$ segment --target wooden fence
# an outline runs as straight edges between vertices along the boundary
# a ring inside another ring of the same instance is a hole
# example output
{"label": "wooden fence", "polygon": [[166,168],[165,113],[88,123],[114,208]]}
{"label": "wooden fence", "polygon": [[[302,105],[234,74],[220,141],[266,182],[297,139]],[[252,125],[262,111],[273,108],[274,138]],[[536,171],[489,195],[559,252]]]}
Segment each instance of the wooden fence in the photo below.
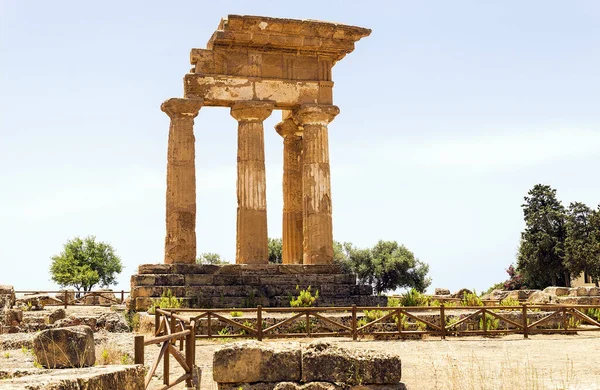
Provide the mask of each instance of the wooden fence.
{"label": "wooden fence", "polygon": [[[174,312],[164,310],[157,308],[155,315],[155,328],[154,337],[146,339],[144,336],[135,336],[134,345],[135,354],[134,359],[135,364],[144,364],[144,352],[145,346],[156,344],[160,346],[160,350],[145,378],[145,389],[147,389],[152,378],[162,359],[163,362],[163,386],[158,389],[165,390],[171,388],[184,381],[186,382],[186,387],[191,389],[193,380],[193,373],[195,362],[195,320],[181,316]],[[170,359],[171,355],[179,365],[184,370],[184,374],[171,380],[171,368]],[[175,347],[179,340],[179,348]]]}
{"label": "wooden fence", "polygon": [[[523,334],[524,338],[537,333],[569,333],[600,330],[600,322],[584,312],[589,309],[595,309],[600,314],[600,305],[541,305],[450,307],[443,305],[436,307],[332,307],[278,308],[210,309],[156,308],[154,336],[146,339],[142,336],[135,336],[135,364],[144,364],[144,347],[154,344],[160,345],[160,350],[145,378],[146,389],[159,364],[163,360],[163,385],[160,390],[168,389],[186,380],[186,387],[191,387],[194,377],[196,339],[233,338],[253,338],[260,341],[273,338],[324,337],[350,337],[354,340],[367,336],[416,337],[413,335],[432,335],[441,337],[475,335],[493,336],[500,334]],[[171,381],[171,356],[185,372]],[[303,332],[290,331],[284,327],[295,322],[305,323]],[[329,325],[330,331],[313,331],[313,322]],[[224,329],[223,325],[236,329],[240,333],[215,332],[215,327]],[[377,324],[395,328],[392,330],[377,331]],[[477,323],[477,329],[464,328],[467,323]],[[556,321],[551,328],[540,328],[549,325],[552,318]],[[274,321],[271,325],[264,323],[265,318]],[[534,312],[539,319],[529,321]],[[504,329],[497,329],[498,322],[504,324]],[[508,317],[512,312],[518,319]],[[365,320],[375,314],[377,318]]]}

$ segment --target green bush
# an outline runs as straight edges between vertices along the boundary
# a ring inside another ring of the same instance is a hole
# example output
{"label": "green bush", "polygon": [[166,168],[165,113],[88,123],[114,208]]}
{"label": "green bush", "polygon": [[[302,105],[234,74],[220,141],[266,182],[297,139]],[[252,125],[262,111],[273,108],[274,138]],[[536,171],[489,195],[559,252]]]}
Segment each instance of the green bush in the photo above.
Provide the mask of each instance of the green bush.
{"label": "green bush", "polygon": [[402,306],[428,306],[431,299],[424,294],[413,288],[404,294],[399,298],[400,304]]}
{"label": "green bush", "polygon": [[[486,313],[485,312],[485,317],[486,323],[485,330],[497,330],[499,326],[499,319],[490,314]],[[483,320],[483,316],[479,321],[479,329],[484,330]]]}
{"label": "green bush", "polygon": [[379,310],[364,310],[364,318],[366,318],[367,322],[371,322],[381,318],[389,313],[387,312],[389,311]]}
{"label": "green bush", "polygon": [[465,292],[464,291],[461,303],[462,306],[483,306],[483,303],[480,297],[475,292],[471,293]]}
{"label": "green bush", "polygon": [[388,297],[387,304],[388,307],[397,307],[401,306],[401,302],[400,298],[392,297]]}
{"label": "green bush", "polygon": [[290,299],[290,307],[310,307],[314,306],[315,302],[319,297],[319,291],[315,289],[315,295],[313,296],[311,292],[311,285],[305,290],[300,290],[299,286],[295,286],[299,293],[298,297]]}
{"label": "green bush", "polygon": [[231,317],[240,317],[244,314],[240,311],[231,311],[230,313]]}
{"label": "green bush", "polygon": [[500,306],[521,306],[521,304],[518,299],[514,299],[514,298],[509,297],[500,301]]}
{"label": "green bush", "polygon": [[172,291],[168,289],[162,293],[161,298],[152,300],[152,304],[148,310],[148,314],[155,314],[156,308],[181,308],[183,300],[179,298],[173,296]]}

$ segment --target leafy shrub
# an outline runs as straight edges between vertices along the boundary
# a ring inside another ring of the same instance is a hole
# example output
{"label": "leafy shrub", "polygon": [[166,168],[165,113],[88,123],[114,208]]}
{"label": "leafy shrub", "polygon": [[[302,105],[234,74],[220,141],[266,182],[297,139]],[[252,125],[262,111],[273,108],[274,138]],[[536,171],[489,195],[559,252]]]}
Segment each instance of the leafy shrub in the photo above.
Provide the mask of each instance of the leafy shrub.
{"label": "leafy shrub", "polygon": [[398,307],[402,305],[401,303],[401,299],[400,298],[392,297],[388,297],[387,304],[388,307]]}
{"label": "leafy shrub", "polygon": [[300,290],[299,286],[296,286],[296,290],[298,290],[299,294],[297,298],[290,299],[290,307],[312,307],[315,303],[319,296],[319,291],[316,289],[314,297],[311,292],[311,285],[305,290]]}
{"label": "leafy shrub", "polygon": [[152,304],[148,310],[148,314],[155,314],[156,309],[157,307],[162,308],[181,308],[183,300],[179,298],[173,296],[172,291],[168,289],[162,293],[161,298],[152,300]]}
{"label": "leafy shrub", "polygon": [[467,292],[464,292],[463,295],[461,303],[462,306],[483,306],[483,303],[481,299],[476,293],[476,292],[471,293]]}
{"label": "leafy shrub", "polygon": [[521,303],[516,299],[509,297],[500,301],[500,306],[521,306]]}
{"label": "leafy shrub", "polygon": [[431,299],[424,294],[413,288],[401,296],[399,300],[401,306],[428,306]]}
{"label": "leafy shrub", "polygon": [[600,321],[600,308],[589,308],[584,311],[584,314],[597,321]]}
{"label": "leafy shrub", "polygon": [[375,320],[379,319],[388,314],[388,311],[373,309],[375,310],[364,310],[364,319],[365,317],[368,322],[376,321]]}
{"label": "leafy shrub", "polygon": [[231,311],[230,313],[231,317],[240,317],[244,314],[240,311]]}
{"label": "leafy shrub", "polygon": [[[497,330],[499,326],[499,319],[490,314],[486,313],[485,314],[485,319],[486,323],[485,326],[485,330]],[[484,321],[483,317],[482,316],[479,321],[479,329],[484,330],[483,320]]]}

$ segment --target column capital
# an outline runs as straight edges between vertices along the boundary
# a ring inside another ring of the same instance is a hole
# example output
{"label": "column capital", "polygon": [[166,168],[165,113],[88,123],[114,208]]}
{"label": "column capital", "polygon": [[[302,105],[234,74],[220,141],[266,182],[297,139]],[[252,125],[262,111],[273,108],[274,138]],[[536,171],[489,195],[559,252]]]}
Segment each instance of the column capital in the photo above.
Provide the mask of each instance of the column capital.
{"label": "column capital", "polygon": [[298,126],[311,125],[327,125],[338,115],[340,111],[338,107],[334,105],[304,104],[293,111],[293,119]]}
{"label": "column capital", "polygon": [[262,122],[269,117],[274,107],[272,103],[267,102],[255,101],[246,101],[235,103],[231,108],[231,116],[239,122]]}
{"label": "column capital", "polygon": [[291,118],[286,118],[288,119],[283,120],[276,125],[275,128],[278,134],[284,138],[291,136],[301,136],[301,131],[296,124]]}
{"label": "column capital", "polygon": [[164,112],[172,119],[179,117],[189,117],[194,118],[197,116],[200,109],[203,105],[203,99],[194,99],[176,98],[172,98],[165,101],[161,104],[161,110]]}

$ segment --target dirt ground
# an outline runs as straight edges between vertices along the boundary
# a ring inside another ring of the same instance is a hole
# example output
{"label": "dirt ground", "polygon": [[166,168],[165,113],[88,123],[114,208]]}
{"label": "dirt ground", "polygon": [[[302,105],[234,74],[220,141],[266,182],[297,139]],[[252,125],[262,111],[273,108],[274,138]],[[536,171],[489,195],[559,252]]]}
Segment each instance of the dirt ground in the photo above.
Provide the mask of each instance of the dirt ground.
{"label": "dirt ground", "polygon": [[[441,339],[437,337],[430,337],[424,340],[384,341],[361,340],[354,342],[347,339],[332,338],[322,339],[346,348],[372,349],[399,355],[402,360],[402,377],[409,390],[450,389],[502,389],[506,390],[525,389],[600,389],[600,364],[596,361],[600,353],[600,332],[581,332],[575,335],[533,335],[528,339],[523,339],[522,335],[513,335],[494,338],[469,337]],[[34,370],[32,353],[26,348],[19,346],[31,339],[34,334],[17,334],[13,335],[0,335],[0,346],[4,345],[0,354],[0,371],[20,369]],[[113,352],[118,365],[122,356],[126,354],[133,358],[133,334],[99,332],[95,334],[97,348],[96,354],[98,362],[107,348]],[[217,388],[212,379],[212,358],[215,350],[233,341],[216,340],[212,341],[198,340],[196,362],[202,370],[201,388],[213,390]],[[158,354],[158,346],[148,346],[145,352],[146,365],[150,366]],[[152,382],[152,388],[159,388],[162,381],[162,364],[159,364],[156,377]],[[269,340],[266,343],[284,343],[287,341]],[[309,343],[315,339],[299,339],[303,343]],[[93,311],[97,309],[87,309],[86,314]],[[175,372],[172,377],[180,376]]]}

